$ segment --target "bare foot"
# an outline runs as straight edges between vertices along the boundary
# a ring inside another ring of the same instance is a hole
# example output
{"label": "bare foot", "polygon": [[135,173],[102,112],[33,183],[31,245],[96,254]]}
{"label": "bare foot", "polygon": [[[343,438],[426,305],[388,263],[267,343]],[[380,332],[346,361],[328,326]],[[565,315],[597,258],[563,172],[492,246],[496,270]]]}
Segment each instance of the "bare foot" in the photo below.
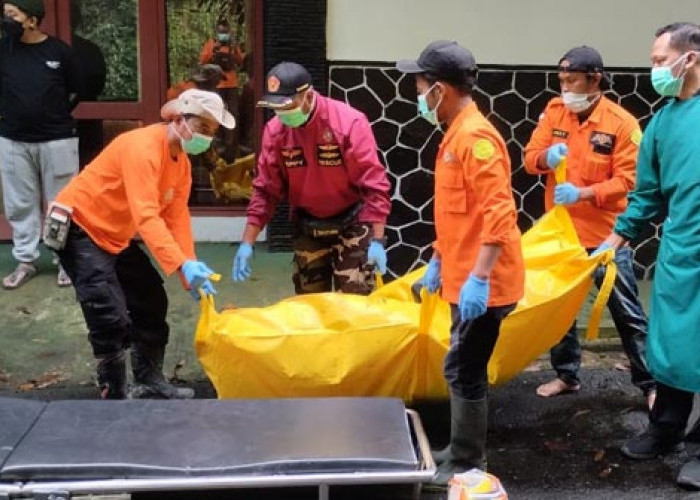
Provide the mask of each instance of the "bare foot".
{"label": "bare foot", "polygon": [[544,397],[550,397],[566,393],[575,392],[580,389],[580,384],[569,384],[558,378],[557,378],[539,386],[536,391],[537,395]]}

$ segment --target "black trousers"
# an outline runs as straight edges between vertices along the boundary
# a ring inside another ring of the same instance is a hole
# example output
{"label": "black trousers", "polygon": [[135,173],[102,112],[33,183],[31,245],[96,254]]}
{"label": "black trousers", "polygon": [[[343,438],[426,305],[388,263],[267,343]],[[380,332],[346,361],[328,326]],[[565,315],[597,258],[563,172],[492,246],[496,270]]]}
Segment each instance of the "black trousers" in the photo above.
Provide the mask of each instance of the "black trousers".
{"label": "black trousers", "polygon": [[694,393],[674,388],[661,383],[657,382],[657,394],[654,405],[649,415],[650,431],[655,434],[663,440],[677,441],[683,438],[693,406]]}
{"label": "black trousers", "polygon": [[135,341],[154,346],[164,346],[168,343],[169,327],[166,320],[168,301],[161,277],[144,251],[133,241],[121,253],[114,255],[103,250],[77,225],[73,224],[70,229],[66,247],[58,253],[61,264],[71,279],[89,331],[89,338],[95,357],[103,357],[115,354],[124,349]]}
{"label": "black trousers", "polygon": [[506,316],[515,309],[516,304],[498,307],[489,307],[483,315],[471,321],[461,321],[458,305],[451,304],[451,315],[452,323],[450,333],[450,347],[444,361],[444,374],[452,394],[467,400],[480,400],[486,397],[488,386],[487,366],[493,351],[500,332],[501,323]]}

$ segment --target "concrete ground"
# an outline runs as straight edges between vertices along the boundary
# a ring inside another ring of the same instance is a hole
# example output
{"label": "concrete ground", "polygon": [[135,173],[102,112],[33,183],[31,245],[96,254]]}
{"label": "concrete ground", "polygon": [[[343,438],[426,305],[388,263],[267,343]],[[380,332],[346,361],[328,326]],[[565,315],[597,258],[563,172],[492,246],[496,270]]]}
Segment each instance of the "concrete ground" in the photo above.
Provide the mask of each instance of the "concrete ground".
{"label": "concrete ground", "polygon": [[[638,463],[623,459],[618,450],[623,441],[643,429],[646,424],[646,413],[642,396],[629,382],[629,374],[619,366],[624,359],[610,319],[605,316],[602,340],[584,343],[583,385],[580,393],[544,400],[534,394],[535,386],[551,377],[546,355],[510,383],[492,389],[490,397],[489,469],[502,480],[512,499],[653,499],[700,498],[700,494],[686,493],[675,487],[673,480],[688,452],[661,459]],[[0,396],[53,400],[97,397],[93,379],[93,364],[82,316],[72,289],[59,289],[55,283],[55,269],[48,254],[39,261],[40,274],[18,291],[0,291]],[[229,244],[199,244],[198,257],[225,277],[218,285],[217,307],[263,306],[292,295],[291,254],[266,252],[263,245],[259,245],[253,262],[254,277],[249,283],[233,284],[230,279],[230,267],[235,247]],[[199,307],[181,287],[177,277],[166,278],[170,302],[171,341],[166,359],[166,373],[195,388],[197,398],[210,398],[216,395],[195,358],[193,339]],[[449,406],[444,402],[417,402],[412,405],[419,411],[432,444],[437,447],[447,442],[449,428]],[[198,499],[275,498],[317,498],[312,490],[203,493],[195,495]],[[410,498],[410,490],[373,487],[368,489],[331,488],[331,498]],[[9,244],[0,247],[0,274],[12,269]],[[175,499],[177,494],[133,496],[142,500]],[[643,302],[648,305],[649,282],[640,284]],[[420,497],[426,500],[443,499],[445,495],[425,493]],[[581,315],[580,327],[585,328],[587,313]],[[183,494],[181,498],[192,498],[192,494]]]}

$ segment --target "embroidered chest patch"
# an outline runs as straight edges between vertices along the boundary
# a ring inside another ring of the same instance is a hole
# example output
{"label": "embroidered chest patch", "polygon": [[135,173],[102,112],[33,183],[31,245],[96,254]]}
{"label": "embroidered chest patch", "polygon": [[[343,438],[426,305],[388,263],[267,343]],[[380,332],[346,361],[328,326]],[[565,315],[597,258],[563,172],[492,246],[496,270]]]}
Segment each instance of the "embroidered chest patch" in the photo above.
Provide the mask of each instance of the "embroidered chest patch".
{"label": "embroidered chest patch", "polygon": [[281,151],[282,162],[286,168],[292,168],[305,167],[307,164],[305,157],[303,153],[303,149],[299,147],[294,147],[290,148],[282,148]]}
{"label": "embroidered chest patch", "polygon": [[616,139],[616,135],[597,131],[593,131],[590,138],[590,142],[593,147],[593,152],[601,154],[611,155],[614,149]]}
{"label": "embroidered chest patch", "polygon": [[319,165],[325,167],[334,167],[342,165],[342,155],[339,144],[335,143],[331,143],[329,144],[321,144],[317,145],[317,160]]}

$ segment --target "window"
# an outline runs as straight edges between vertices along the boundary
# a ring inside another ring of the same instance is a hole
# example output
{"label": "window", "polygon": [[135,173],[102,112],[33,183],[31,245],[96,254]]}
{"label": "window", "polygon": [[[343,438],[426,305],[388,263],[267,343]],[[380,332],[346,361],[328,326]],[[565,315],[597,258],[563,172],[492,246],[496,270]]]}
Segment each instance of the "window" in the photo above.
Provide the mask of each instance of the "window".
{"label": "window", "polygon": [[87,82],[86,93],[82,100],[91,101],[139,101],[137,14],[137,0],[70,0],[71,44],[81,65]]}

